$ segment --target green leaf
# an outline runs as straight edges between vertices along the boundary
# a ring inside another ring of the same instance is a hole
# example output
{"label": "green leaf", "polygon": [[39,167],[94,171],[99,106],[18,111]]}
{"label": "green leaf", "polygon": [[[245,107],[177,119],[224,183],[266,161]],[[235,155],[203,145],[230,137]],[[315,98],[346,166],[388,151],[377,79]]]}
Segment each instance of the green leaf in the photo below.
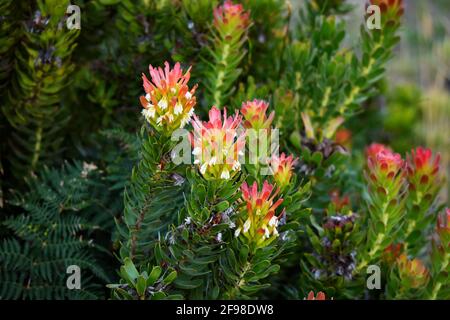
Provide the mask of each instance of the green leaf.
{"label": "green leaf", "polygon": [[229,208],[230,206],[229,202],[227,201],[223,201],[221,202],[215,206],[215,210],[218,212],[222,212]]}
{"label": "green leaf", "polygon": [[173,282],[177,277],[177,273],[175,270],[171,272],[168,276],[164,278],[163,282],[166,286],[167,285]]}
{"label": "green leaf", "polygon": [[158,266],[154,266],[147,280],[146,286],[152,286],[157,280],[160,276],[162,272],[162,268]]}
{"label": "green leaf", "polygon": [[146,284],[146,279],[143,277],[139,276],[137,279],[136,285],[136,289],[139,296],[143,296],[145,293],[147,287]]}
{"label": "green leaf", "polygon": [[128,279],[130,279],[134,284],[134,282],[139,275],[139,273],[130,258],[125,258],[124,261],[123,269],[126,273]]}

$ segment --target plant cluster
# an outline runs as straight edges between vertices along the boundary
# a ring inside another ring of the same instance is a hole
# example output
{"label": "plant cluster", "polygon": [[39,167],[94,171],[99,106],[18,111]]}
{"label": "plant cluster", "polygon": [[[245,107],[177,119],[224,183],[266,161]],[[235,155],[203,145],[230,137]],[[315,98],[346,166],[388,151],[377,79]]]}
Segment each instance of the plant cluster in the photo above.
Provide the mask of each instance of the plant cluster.
{"label": "plant cluster", "polygon": [[[347,46],[345,15],[353,9],[346,1],[307,1],[294,16],[292,5],[284,0],[169,0],[81,0],[81,31],[65,28],[67,2],[43,0],[24,3],[0,0],[2,26],[0,30],[1,109],[0,200],[0,299],[102,298],[148,300],[165,299],[218,299],[281,298],[314,300],[337,299],[450,299],[450,210],[445,208],[439,194],[445,180],[439,154],[425,147],[416,147],[403,156],[380,142],[358,146],[356,121],[372,116],[366,106],[382,94],[380,83],[399,38],[398,33],[404,12],[402,1],[369,0],[381,9],[381,29],[369,30],[362,15],[359,41],[354,46]],[[81,267],[81,291],[66,287],[67,267],[73,265]],[[376,289],[369,285],[368,272],[375,266],[379,271]],[[374,140],[360,132],[361,141]],[[149,74],[137,75],[149,66]]]}

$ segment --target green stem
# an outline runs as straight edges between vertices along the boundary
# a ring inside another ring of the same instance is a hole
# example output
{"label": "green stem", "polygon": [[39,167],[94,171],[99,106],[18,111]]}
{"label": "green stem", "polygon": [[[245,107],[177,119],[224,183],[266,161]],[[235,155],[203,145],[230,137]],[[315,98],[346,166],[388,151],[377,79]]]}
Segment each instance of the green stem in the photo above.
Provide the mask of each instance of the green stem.
{"label": "green stem", "polygon": [[224,43],[223,47],[221,51],[221,59],[216,63],[219,67],[217,72],[217,76],[214,82],[213,95],[213,104],[218,107],[221,107],[223,93],[221,89],[224,83],[225,76],[225,71],[227,67],[228,63],[228,59],[230,51],[230,46],[228,43]]}
{"label": "green stem", "polygon": [[[367,77],[373,70],[376,65],[377,60],[373,58],[373,57],[375,53],[379,48],[383,47],[383,43],[385,38],[384,36],[380,36],[379,41],[375,43],[370,53],[370,57],[367,66],[364,67],[361,72],[363,77]],[[366,88],[356,84],[346,99],[338,109],[341,114],[345,112],[347,110],[348,106],[352,104],[360,93]]]}
{"label": "green stem", "polygon": [[34,170],[36,167],[40,156],[41,150],[42,141],[43,135],[43,130],[42,125],[38,124],[40,125],[36,128],[35,137],[35,141],[32,159],[31,164],[31,170]]}
{"label": "green stem", "polygon": [[247,261],[243,267],[238,279],[236,282],[234,286],[227,291],[226,296],[230,299],[235,299],[239,293],[242,286],[245,285],[245,277],[247,273],[251,268],[251,264],[252,265],[250,261]]}

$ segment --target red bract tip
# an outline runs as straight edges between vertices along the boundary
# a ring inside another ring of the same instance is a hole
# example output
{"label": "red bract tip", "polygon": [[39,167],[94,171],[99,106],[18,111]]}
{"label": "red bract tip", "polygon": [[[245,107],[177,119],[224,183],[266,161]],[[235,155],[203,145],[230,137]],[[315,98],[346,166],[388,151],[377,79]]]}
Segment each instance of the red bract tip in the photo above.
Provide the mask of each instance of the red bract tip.
{"label": "red bract tip", "polygon": [[238,227],[235,233],[236,236],[243,236],[255,243],[257,247],[263,247],[272,241],[276,237],[278,236],[277,226],[279,217],[275,216],[275,211],[280,204],[284,201],[279,198],[274,204],[274,199],[280,191],[278,189],[274,191],[274,186],[266,181],[265,180],[260,192],[258,192],[258,185],[255,181],[250,189],[246,182],[241,185],[242,198],[246,203],[245,208],[244,205],[241,212],[242,216],[238,220]]}
{"label": "red bract tip", "polygon": [[367,147],[365,152],[368,159],[375,159],[376,155],[380,152],[385,150],[388,151],[392,152],[392,150],[388,147],[382,144],[378,143],[373,143],[368,147]]}
{"label": "red bract tip", "polygon": [[229,27],[233,29],[245,29],[250,25],[249,13],[244,10],[242,4],[235,4],[230,0],[226,0],[223,5],[218,7],[214,9],[214,24],[218,29],[225,28]]}
{"label": "red bract tip", "polygon": [[270,163],[271,169],[274,176],[274,179],[277,185],[283,190],[289,183],[293,174],[294,167],[298,161],[298,157],[294,159],[293,155],[286,156],[283,152],[279,157],[275,154],[271,156]]}
{"label": "red bract tip", "polygon": [[245,119],[244,126],[247,128],[256,130],[265,129],[269,129],[273,120],[274,116],[274,112],[271,112],[268,118],[266,114],[269,104],[262,100],[255,99],[255,100],[242,103],[241,112]]}
{"label": "red bract tip", "polygon": [[313,291],[310,291],[306,299],[307,300],[326,300],[326,296],[323,292],[319,291],[315,297],[315,295]]}
{"label": "red bract tip", "polygon": [[434,157],[432,150],[427,148],[418,147],[412,150],[410,155],[407,156],[408,174],[408,178],[411,184],[417,185],[431,186],[437,183],[439,170],[440,166],[440,155],[436,154]]}
{"label": "red bract tip", "polygon": [[403,243],[400,243],[396,244],[392,244],[387,247],[384,251],[383,254],[383,258],[386,262],[391,263],[395,262],[400,256],[401,255],[403,251],[404,245]]}
{"label": "red bract tip", "polygon": [[334,205],[337,211],[339,211],[343,209],[345,207],[350,205],[350,200],[348,196],[345,196],[341,197],[340,194],[339,190],[333,190],[330,194],[331,201]]}
{"label": "red bract tip", "polygon": [[258,186],[255,180],[250,190],[246,182],[242,184],[241,188],[243,199],[252,205],[252,208],[259,207],[257,208],[265,207],[269,208],[273,210],[282,203],[282,199],[278,200],[273,206],[273,199],[279,193],[278,189],[273,192],[274,188],[275,187],[266,181],[265,180],[262,188],[260,192],[258,192]]}
{"label": "red bract tip", "polygon": [[380,8],[382,12],[384,12],[388,10],[403,10],[403,1],[401,0],[370,0],[370,3],[373,5],[378,5]]}

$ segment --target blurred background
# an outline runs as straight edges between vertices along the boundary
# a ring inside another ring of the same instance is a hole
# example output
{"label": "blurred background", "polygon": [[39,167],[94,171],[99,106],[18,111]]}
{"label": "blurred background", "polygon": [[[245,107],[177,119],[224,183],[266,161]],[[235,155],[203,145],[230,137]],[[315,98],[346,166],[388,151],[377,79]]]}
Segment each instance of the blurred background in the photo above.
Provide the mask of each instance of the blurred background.
{"label": "blurred background", "polygon": [[[406,1],[406,19],[403,31],[403,37],[399,51],[391,62],[388,77],[391,82],[389,89],[387,110],[388,116],[392,118],[388,126],[392,131],[401,130],[403,123],[406,127],[409,121],[413,131],[409,139],[415,141],[419,140],[429,147],[437,150],[441,153],[448,177],[450,176],[450,25],[450,0],[437,0],[433,1]],[[449,194],[450,186],[447,182],[446,195],[447,203],[450,198]],[[408,135],[403,138],[408,139]]]}
{"label": "blurred background", "polygon": [[[428,147],[441,153],[443,169],[450,178],[450,1],[446,0],[423,1],[417,0],[405,0],[405,12],[400,44],[388,66],[386,81],[383,84],[384,98],[370,102],[380,115],[379,119],[383,123],[375,125],[382,130],[374,134],[374,138],[390,145],[397,151],[403,154],[413,146],[420,145]],[[353,4],[357,7],[349,18],[349,41],[357,41],[358,31],[365,8],[366,1],[352,0]],[[443,200],[449,203],[450,195],[450,184],[448,179],[447,186],[442,195]]]}
{"label": "blurred background", "polygon": [[[450,0],[425,1],[421,0],[404,0],[405,9],[404,22],[401,31],[401,42],[388,66],[385,81],[381,83],[383,96],[367,103],[365,112],[355,119],[355,123],[345,125],[350,129],[354,147],[361,148],[371,142],[380,142],[388,144],[396,151],[404,154],[414,146],[424,146],[441,153],[442,165],[447,177],[450,177]],[[355,7],[351,13],[343,17],[347,22],[347,42],[356,46],[359,40],[359,30],[364,18],[367,0],[348,0],[347,2]],[[441,196],[443,201],[450,205],[450,178],[447,182]],[[306,3],[302,0],[292,0],[293,12],[297,13],[299,8]]]}

